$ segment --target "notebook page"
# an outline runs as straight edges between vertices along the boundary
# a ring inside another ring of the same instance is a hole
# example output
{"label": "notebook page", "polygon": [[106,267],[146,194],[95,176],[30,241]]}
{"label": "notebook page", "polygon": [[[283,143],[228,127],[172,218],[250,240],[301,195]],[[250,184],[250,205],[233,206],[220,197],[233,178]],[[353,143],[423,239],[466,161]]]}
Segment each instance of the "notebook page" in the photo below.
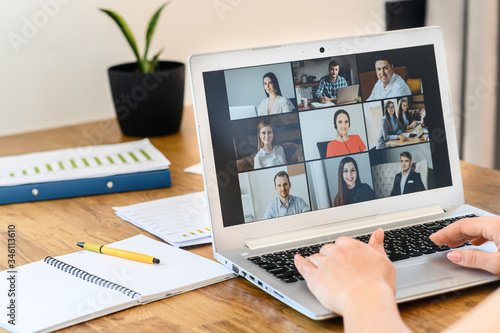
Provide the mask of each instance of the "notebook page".
{"label": "notebook page", "polygon": [[93,271],[102,278],[116,282],[141,294],[141,304],[159,299],[234,277],[233,272],[221,264],[189,252],[152,239],[143,235],[137,235],[133,237],[108,245],[111,247],[146,254],[160,259],[160,264],[148,264],[88,251],[81,251],[79,255],[71,255],[72,264],[88,271]]}
{"label": "notebook page", "polygon": [[[50,331],[85,321],[110,313],[115,312],[136,305],[138,301],[119,292],[111,290],[83,280],[56,268],[46,263],[42,260],[16,268],[15,307],[15,327],[7,322],[11,319],[4,314],[0,318],[0,325],[4,328],[14,332]],[[10,286],[10,281],[6,279],[14,274],[3,271],[0,274],[0,290],[7,291]],[[4,305],[9,304],[10,300],[6,292],[1,292],[0,297],[0,303]]]}

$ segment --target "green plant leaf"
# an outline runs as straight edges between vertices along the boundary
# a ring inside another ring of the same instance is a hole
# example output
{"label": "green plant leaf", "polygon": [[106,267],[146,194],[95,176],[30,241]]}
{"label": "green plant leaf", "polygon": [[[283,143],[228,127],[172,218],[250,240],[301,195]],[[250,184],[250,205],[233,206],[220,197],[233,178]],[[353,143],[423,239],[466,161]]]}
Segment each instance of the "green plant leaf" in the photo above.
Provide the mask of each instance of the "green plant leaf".
{"label": "green plant leaf", "polygon": [[[149,50],[150,43],[161,13],[164,8],[171,2],[169,1],[168,1],[162,5],[152,16],[149,22],[148,27],[146,31],[146,43],[145,47],[144,58],[143,56],[144,61],[147,61],[147,54]],[[155,66],[150,71],[154,71]]]}
{"label": "green plant leaf", "polygon": [[152,59],[149,63],[151,73],[152,72],[154,72],[157,66],[159,61],[159,57],[162,52],[163,52],[163,47]]}
{"label": "green plant leaf", "polygon": [[143,73],[145,69],[144,64],[140,56],[136,42],[131,30],[129,26],[121,16],[115,12],[110,10],[100,8],[98,9],[105,13],[115,21],[124,35],[132,49],[137,59],[139,68]]}

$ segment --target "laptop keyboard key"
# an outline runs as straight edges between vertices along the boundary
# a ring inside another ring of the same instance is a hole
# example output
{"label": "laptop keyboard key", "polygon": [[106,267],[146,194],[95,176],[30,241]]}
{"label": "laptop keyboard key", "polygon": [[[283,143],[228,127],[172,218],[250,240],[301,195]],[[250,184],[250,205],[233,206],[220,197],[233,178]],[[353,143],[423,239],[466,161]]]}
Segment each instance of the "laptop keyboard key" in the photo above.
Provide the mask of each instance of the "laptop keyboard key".
{"label": "laptop keyboard key", "polygon": [[259,265],[258,266],[263,269],[268,270],[278,267],[278,266],[272,263],[266,262],[266,263]]}
{"label": "laptop keyboard key", "polygon": [[250,261],[259,266],[265,264],[269,263],[268,262],[259,258],[260,259],[250,260]]}
{"label": "laptop keyboard key", "polygon": [[392,261],[396,261],[410,258],[410,256],[406,254],[396,253],[398,254],[393,254],[389,256],[389,259]]}
{"label": "laptop keyboard key", "polygon": [[279,275],[283,273],[288,271],[288,269],[284,267],[280,267],[272,269],[266,270],[273,275]]}
{"label": "laptop keyboard key", "polygon": [[299,281],[294,277],[289,277],[285,279],[282,279],[280,280],[286,283],[290,283]]}
{"label": "laptop keyboard key", "polygon": [[450,247],[449,247],[445,245],[442,246],[434,247],[435,250],[439,252],[450,250]]}
{"label": "laptop keyboard key", "polygon": [[429,226],[429,224],[425,226],[427,229],[432,230],[439,230],[443,228],[443,226],[437,223],[434,223],[430,224]]}

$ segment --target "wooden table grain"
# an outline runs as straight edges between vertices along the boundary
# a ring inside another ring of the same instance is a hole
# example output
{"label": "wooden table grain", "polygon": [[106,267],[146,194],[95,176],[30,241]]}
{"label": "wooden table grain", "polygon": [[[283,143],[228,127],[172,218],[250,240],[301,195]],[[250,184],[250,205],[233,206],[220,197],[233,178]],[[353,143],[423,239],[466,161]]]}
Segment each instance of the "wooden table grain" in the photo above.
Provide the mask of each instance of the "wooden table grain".
{"label": "wooden table grain", "polygon": [[[16,262],[18,266],[42,259],[49,255],[56,256],[77,251],[74,242],[91,239],[97,243],[109,243],[141,233],[155,237],[115,216],[112,207],[125,205],[203,190],[202,176],[182,172],[185,168],[200,161],[192,107],[185,107],[180,133],[151,139],[152,143],[171,161],[172,188],[159,189],[7,205],[0,206],[0,267],[3,271],[7,266],[7,230],[9,225],[16,225]],[[157,332],[343,332],[342,318],[321,321],[313,321],[290,308],[241,278],[235,278],[221,283],[99,318],[64,329],[67,332]],[[92,145],[124,142],[137,139],[122,135],[115,119],[0,138],[0,156],[64,148],[79,148]],[[461,317],[498,287],[498,282],[399,305],[405,322],[416,332],[437,332]],[[490,170],[462,162],[462,170],[467,202],[500,215],[500,171]],[[213,259],[212,245],[191,247],[189,251]]]}

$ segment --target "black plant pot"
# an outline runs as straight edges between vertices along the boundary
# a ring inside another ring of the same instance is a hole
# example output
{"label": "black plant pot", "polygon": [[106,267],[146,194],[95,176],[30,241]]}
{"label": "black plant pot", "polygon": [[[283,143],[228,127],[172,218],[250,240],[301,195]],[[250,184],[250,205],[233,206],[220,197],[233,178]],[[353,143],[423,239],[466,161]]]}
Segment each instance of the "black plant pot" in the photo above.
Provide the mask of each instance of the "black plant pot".
{"label": "black plant pot", "polygon": [[117,116],[123,135],[138,137],[148,137],[165,135],[174,133],[179,130],[182,116],[184,93],[185,65],[178,62],[160,61],[156,72],[145,74],[138,71],[136,62],[114,66],[108,69],[111,90]]}

